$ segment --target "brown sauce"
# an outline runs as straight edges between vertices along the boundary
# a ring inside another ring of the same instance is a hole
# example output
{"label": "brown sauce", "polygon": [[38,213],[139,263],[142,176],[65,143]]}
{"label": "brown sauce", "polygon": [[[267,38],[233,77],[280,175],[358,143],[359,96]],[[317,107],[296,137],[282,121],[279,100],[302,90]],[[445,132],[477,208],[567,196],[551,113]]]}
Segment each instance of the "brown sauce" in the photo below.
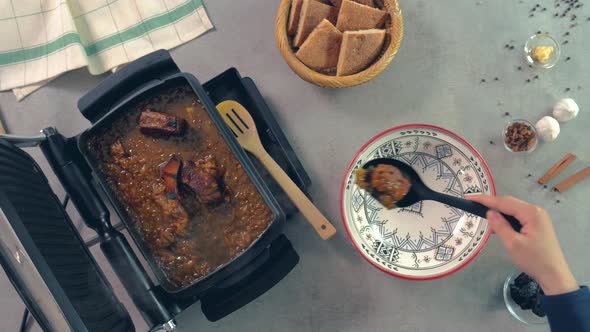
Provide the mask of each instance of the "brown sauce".
{"label": "brown sauce", "polygon": [[[162,90],[154,97],[131,108],[107,128],[103,128],[88,141],[89,152],[97,159],[99,169],[107,179],[112,189],[131,219],[127,221],[135,234],[139,236],[172,285],[179,288],[189,285],[223,265],[242,252],[266,230],[274,216],[210,118],[191,88],[184,86]],[[223,170],[220,181],[224,188],[222,202],[215,204],[203,204],[189,191],[181,190],[176,201],[166,199],[165,186],[158,166],[170,159],[171,155],[175,155],[184,161],[196,161],[213,157],[219,168]],[[161,112],[187,120],[186,132],[182,136],[159,137],[146,136],[140,132],[138,122],[141,112],[149,108],[154,111]]]}

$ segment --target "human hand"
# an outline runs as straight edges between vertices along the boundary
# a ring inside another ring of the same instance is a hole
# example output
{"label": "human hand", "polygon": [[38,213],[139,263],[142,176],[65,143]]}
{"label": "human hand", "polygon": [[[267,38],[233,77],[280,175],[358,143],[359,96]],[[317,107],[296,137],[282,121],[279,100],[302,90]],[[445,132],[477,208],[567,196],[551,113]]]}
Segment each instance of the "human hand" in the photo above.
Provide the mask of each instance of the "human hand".
{"label": "human hand", "polygon": [[[467,199],[484,205],[490,208],[487,214],[487,218],[492,229],[499,237],[516,265],[524,272],[528,274],[538,282],[546,295],[553,295],[565,293],[577,290],[579,286],[569,268],[561,249],[550,218],[545,209],[536,206],[509,196],[498,197],[483,195],[467,196]],[[522,228],[520,233],[516,232],[498,211],[513,216],[521,222]]]}

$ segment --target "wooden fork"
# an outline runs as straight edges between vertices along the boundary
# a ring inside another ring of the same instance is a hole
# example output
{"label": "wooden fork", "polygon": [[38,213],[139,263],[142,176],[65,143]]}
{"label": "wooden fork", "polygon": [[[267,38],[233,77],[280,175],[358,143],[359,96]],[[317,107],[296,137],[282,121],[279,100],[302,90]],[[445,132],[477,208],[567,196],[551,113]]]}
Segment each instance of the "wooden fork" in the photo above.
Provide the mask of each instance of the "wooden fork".
{"label": "wooden fork", "polygon": [[264,148],[262,144],[254,121],[249,113],[242,105],[235,101],[225,101],[216,106],[225,122],[232,131],[240,145],[246,150],[252,153],[261,161],[299,210],[313,227],[322,239],[326,240],[331,238],[337,231],[334,227],[305,195],[299,188],[273,159]]}

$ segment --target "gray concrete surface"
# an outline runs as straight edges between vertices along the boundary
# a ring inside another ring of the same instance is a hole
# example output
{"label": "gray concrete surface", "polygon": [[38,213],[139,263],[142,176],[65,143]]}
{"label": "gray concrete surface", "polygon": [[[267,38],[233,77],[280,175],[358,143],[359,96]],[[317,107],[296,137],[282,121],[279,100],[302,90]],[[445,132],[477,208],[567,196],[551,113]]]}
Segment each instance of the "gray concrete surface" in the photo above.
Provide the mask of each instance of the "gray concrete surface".
{"label": "gray concrete surface", "polygon": [[[550,32],[562,40],[571,23],[568,19],[557,20],[550,16],[556,12],[553,0],[538,0],[539,4],[548,8],[546,15],[528,16],[533,3],[519,1],[401,1],[405,22],[405,35],[400,51],[389,69],[372,82],[352,89],[330,90],[319,88],[303,81],[293,74],[281,58],[274,41],[274,22],[278,1],[244,0],[209,0],[204,2],[217,29],[171,53],[182,69],[205,81],[229,67],[236,66],[243,75],[254,78],[312,178],[311,195],[319,207],[332,220],[339,232],[331,241],[321,241],[300,217],[289,222],[286,231],[302,259],[294,271],[277,286],[248,306],[216,323],[207,322],[197,304],[178,317],[179,331],[544,331],[547,327],[527,327],[511,317],[505,308],[501,296],[502,282],[513,266],[498,240],[493,238],[477,259],[462,271],[445,279],[427,282],[413,282],[396,279],[373,268],[356,253],[344,232],[339,213],[339,191],[341,178],[350,159],[363,143],[384,129],[405,123],[430,123],[455,131],[473,144],[485,157],[495,177],[498,193],[514,195],[546,207],[553,217],[558,234],[572,269],[581,283],[590,283],[588,256],[590,179],[565,194],[556,194],[542,189],[533,181],[567,152],[575,152],[580,158],[573,166],[579,168],[590,163],[590,151],[588,147],[590,64],[584,57],[588,52],[587,36],[590,31],[590,8],[584,7],[578,14],[579,25],[572,29],[559,64],[549,71],[529,69],[522,56],[521,46],[528,36],[539,30]],[[89,125],[76,111],[76,100],[99,82],[100,77],[92,77],[83,69],[63,76],[19,104],[10,93],[0,94],[0,109],[9,131],[20,134],[31,134],[46,126],[57,126],[64,134],[76,134]],[[505,151],[501,144],[500,131],[509,118],[523,118],[533,121],[548,113],[556,99],[571,95],[582,107],[581,116],[575,121],[562,126],[562,132],[556,143],[543,145],[531,156],[514,156]],[[0,331],[16,331],[24,305],[3,274],[0,278]],[[112,282],[132,313],[138,331],[146,329],[113,274],[105,267]],[[63,189],[50,177],[57,193],[63,196]],[[503,47],[512,40],[517,49],[510,51]],[[95,250],[98,262],[105,266],[104,258]],[[39,153],[32,151],[41,164],[45,164]]]}

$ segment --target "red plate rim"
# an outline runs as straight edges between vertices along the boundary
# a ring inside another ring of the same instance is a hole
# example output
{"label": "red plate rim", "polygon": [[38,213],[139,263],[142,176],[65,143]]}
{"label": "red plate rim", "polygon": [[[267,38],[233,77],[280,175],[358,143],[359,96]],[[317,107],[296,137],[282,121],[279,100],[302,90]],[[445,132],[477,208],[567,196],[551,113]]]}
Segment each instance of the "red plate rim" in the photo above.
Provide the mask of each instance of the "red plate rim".
{"label": "red plate rim", "polygon": [[414,277],[401,274],[385,269],[368,259],[359,248],[353,239],[346,222],[344,207],[344,193],[347,182],[347,176],[354,165],[355,161],[366,148],[375,141],[392,132],[409,128],[428,128],[443,132],[453,137],[461,142],[471,150],[478,158],[489,178],[493,196],[497,194],[494,180],[491,172],[484,158],[473,146],[460,136],[446,129],[434,125],[424,124],[407,124],[394,127],[383,131],[372,138],[357,151],[347,168],[343,178],[340,193],[340,206],[341,218],[348,237],[357,252],[368,262],[373,266],[383,272],[398,278],[415,281],[425,281],[443,278],[459,271],[472,262],[474,258],[478,256],[480,252],[485,246],[491,235],[491,231],[488,231],[485,237],[476,251],[467,259],[462,263],[453,269],[446,272],[431,276],[425,277]]}

